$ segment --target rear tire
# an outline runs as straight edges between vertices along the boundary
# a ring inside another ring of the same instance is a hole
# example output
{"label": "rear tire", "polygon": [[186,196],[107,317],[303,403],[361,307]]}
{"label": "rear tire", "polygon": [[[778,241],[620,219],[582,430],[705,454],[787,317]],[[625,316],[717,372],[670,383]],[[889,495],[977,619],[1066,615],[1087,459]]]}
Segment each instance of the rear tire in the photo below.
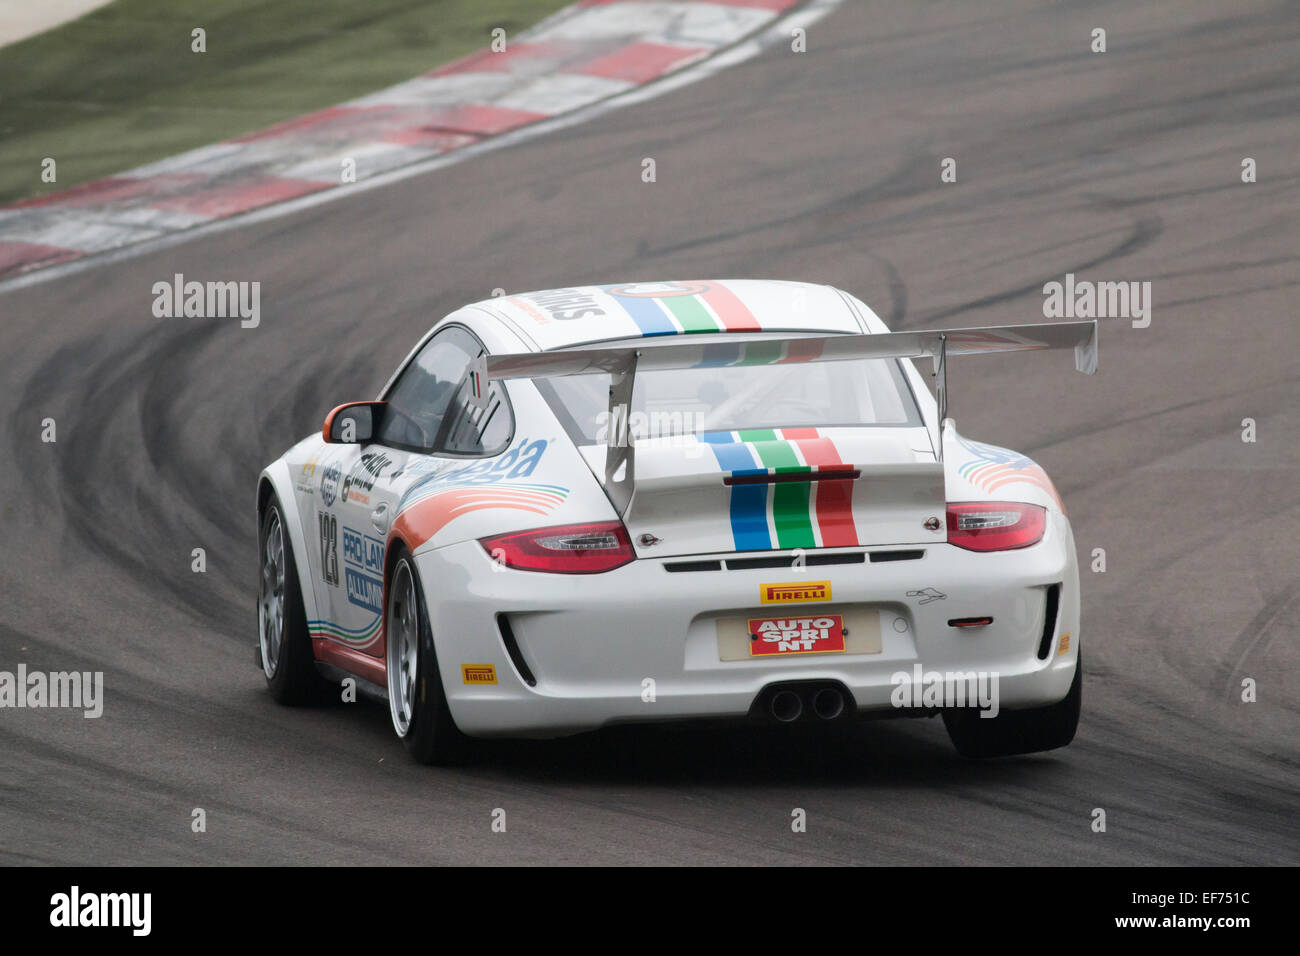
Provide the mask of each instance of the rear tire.
{"label": "rear tire", "polygon": [[412,557],[405,547],[400,547],[389,584],[385,624],[388,695],[393,728],[415,760],[423,764],[448,765],[463,759],[468,750],[468,740],[457,728],[448,706],[437,661],[423,590]]}
{"label": "rear tire", "polygon": [[292,548],[278,499],[272,496],[263,515],[259,535],[259,550],[261,570],[258,603],[259,655],[268,690],[278,703],[291,706],[321,703],[330,687],[317,673],[300,588],[300,583]]}
{"label": "rear tire", "polygon": [[1081,652],[1079,653],[1074,677],[1066,697],[1058,703],[1038,708],[1001,712],[995,718],[982,718],[974,708],[944,711],[943,718],[950,738],[958,753],[967,758],[988,758],[1047,751],[1068,745],[1075,735],[1080,715],[1083,673]]}

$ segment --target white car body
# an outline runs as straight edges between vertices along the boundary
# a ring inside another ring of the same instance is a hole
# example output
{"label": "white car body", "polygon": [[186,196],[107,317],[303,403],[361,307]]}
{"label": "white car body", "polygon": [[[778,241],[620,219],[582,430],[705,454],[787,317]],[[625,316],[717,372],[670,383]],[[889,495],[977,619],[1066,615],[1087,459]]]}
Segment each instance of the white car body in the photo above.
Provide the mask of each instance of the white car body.
{"label": "white car body", "polygon": [[[910,427],[802,426],[766,439],[680,437],[638,442],[631,504],[621,511],[604,480],[605,446],[577,447],[532,378],[503,379],[514,421],[506,451],[488,457],[441,456],[372,444],[334,444],[313,433],[263,470],[261,502],[273,493],[283,504],[315,660],[385,688],[385,563],[399,541],[415,557],[448,707],[457,727],[468,736],[559,736],[617,723],[748,715],[766,689],[783,682],[829,682],[847,691],[850,712],[892,711],[900,671],[996,673],[1001,709],[1051,706],[1069,693],[1079,660],[1080,602],[1074,538],[1059,497],[1044,471],[1022,455],[965,439],[941,415],[921,373],[903,357],[895,360],[920,416]],[[402,365],[404,369],[438,331],[459,324],[493,356],[572,350],[596,343],[653,347],[664,342],[795,341],[814,333],[888,337],[889,329],[863,302],[834,288],[791,282],[740,280],[579,288],[496,298],[466,306],[435,325]],[[537,527],[623,521],[637,559],[595,575],[566,575],[504,567],[480,542],[485,538]],[[735,455],[752,455],[757,469],[770,471],[762,451],[807,466],[820,455],[862,472],[832,510],[812,485],[805,522],[795,506],[778,516],[780,485],[749,485],[747,503],[763,495],[762,515],[739,516],[734,500],[741,491],[722,482]],[[948,502],[1018,502],[1046,509],[1042,540],[1013,550],[976,552],[949,544],[944,514]],[[794,620],[833,613],[843,616],[843,651],[757,656],[745,644],[750,621],[775,614]],[[782,604],[772,585],[808,585],[804,602]],[[710,320],[719,331],[702,336],[679,334]],[[987,626],[957,627],[950,621],[988,617]]]}

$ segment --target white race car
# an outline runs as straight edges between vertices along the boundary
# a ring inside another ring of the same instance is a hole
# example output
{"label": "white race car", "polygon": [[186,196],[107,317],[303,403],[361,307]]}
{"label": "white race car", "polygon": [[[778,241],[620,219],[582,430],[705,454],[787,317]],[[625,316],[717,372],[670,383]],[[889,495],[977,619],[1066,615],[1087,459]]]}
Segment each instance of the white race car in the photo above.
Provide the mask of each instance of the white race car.
{"label": "white race car", "polygon": [[[339,681],[388,701],[394,730],[418,760],[437,763],[461,757],[474,736],[560,736],[622,722],[734,717],[782,723],[840,721],[856,714],[941,714],[957,750],[967,756],[993,756],[1063,747],[1075,735],[1081,696],[1079,581],[1071,525],[1044,470],[1018,453],[963,438],[945,415],[946,358],[972,353],[1071,348],[1083,373],[1096,368],[1096,322],[892,333],[864,303],[836,288],[792,282],[743,280],[673,282],[570,288],[495,298],[458,309],[430,329],[374,401],[340,405],[323,426],[261,472],[257,495],[261,561],[258,660],[275,700],[296,704],[339,693]],[[936,379],[937,402],[911,360],[921,358]]]}

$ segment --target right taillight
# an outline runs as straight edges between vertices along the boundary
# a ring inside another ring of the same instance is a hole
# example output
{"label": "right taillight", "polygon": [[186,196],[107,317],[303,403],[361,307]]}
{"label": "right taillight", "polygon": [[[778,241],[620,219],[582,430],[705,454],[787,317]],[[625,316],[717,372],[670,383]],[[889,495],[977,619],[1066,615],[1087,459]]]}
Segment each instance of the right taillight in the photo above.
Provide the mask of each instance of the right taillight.
{"label": "right taillight", "polygon": [[636,555],[626,531],[620,521],[556,526],[480,539],[480,543],[490,556],[509,567],[522,570],[569,574],[588,574],[609,571],[635,560]]}
{"label": "right taillight", "polygon": [[1046,509],[1038,505],[1008,502],[981,502],[977,503],[950,503],[947,508],[948,543],[968,550],[984,552],[1016,549],[1031,546],[1042,539],[1046,522]]}

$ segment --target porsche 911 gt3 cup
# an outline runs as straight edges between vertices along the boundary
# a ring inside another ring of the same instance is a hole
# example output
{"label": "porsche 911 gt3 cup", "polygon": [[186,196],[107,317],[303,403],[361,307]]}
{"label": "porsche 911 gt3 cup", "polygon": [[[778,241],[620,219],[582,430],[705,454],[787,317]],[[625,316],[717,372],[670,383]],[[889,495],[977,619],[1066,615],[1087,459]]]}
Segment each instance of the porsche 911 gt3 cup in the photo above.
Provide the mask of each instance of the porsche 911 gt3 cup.
{"label": "porsche 911 gt3 cup", "polygon": [[[1051,479],[1025,455],[965,438],[946,417],[946,361],[955,355],[1073,348],[1077,370],[1092,373],[1098,356],[1095,321],[894,333],[861,301],[829,286],[739,279],[568,288],[502,297],[465,306],[435,324],[373,401],[341,405],[310,435],[262,471],[258,489],[261,576],[257,657],[274,698],[287,704],[312,700],[346,676],[388,703],[395,732],[422,762],[445,762],[460,756],[476,736],[561,736],[619,723],[704,718],[745,718],[779,724],[842,721],[859,714],[941,714],[956,748],[973,757],[1059,748],[1075,735],[1081,696],[1079,583],[1072,529]],[[935,399],[914,359],[936,379]]]}

